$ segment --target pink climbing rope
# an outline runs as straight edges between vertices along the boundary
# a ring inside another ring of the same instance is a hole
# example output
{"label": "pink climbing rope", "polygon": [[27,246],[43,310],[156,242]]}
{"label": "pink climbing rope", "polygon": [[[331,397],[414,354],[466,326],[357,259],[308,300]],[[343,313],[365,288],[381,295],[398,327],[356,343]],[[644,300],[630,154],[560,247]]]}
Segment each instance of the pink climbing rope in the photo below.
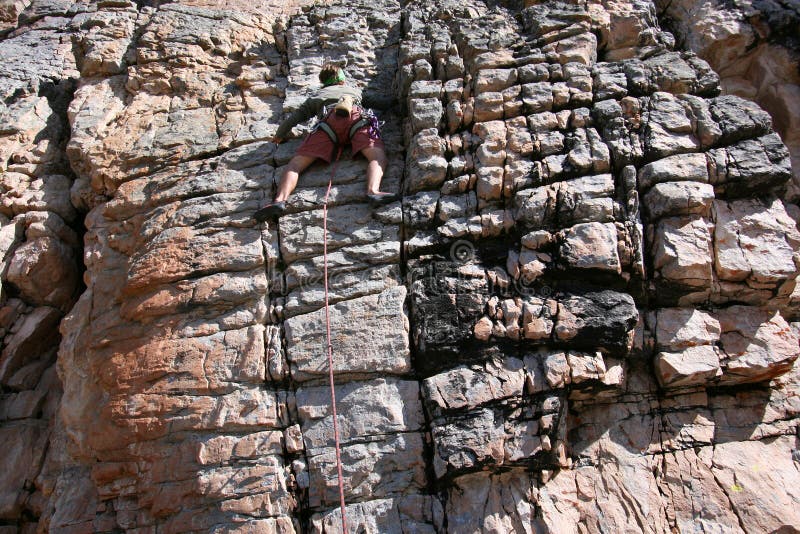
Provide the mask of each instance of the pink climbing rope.
{"label": "pink climbing rope", "polygon": [[323,240],[325,313],[327,344],[327,352],[333,423],[338,480],[338,484],[343,534],[347,533],[345,510],[345,503],[342,468],[336,405],[332,354],[331,331],[329,308],[328,267],[327,244],[328,240],[327,221],[328,201],[341,151],[340,146],[334,162],[323,205],[323,226],[324,236]]}

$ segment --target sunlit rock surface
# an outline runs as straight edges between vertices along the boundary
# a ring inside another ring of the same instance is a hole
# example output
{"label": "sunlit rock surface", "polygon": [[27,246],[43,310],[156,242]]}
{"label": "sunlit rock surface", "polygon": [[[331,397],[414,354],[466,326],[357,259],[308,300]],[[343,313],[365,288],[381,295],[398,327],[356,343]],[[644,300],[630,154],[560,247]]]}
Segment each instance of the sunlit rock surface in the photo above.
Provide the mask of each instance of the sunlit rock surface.
{"label": "sunlit rock surface", "polygon": [[349,79],[377,101],[389,163],[382,187],[400,200],[377,208],[365,199],[365,161],[345,151],[333,177],[327,233],[330,315],[346,514],[349,532],[791,532],[800,529],[798,444],[799,258],[796,133],[798,81],[782,67],[797,50],[783,22],[798,19],[796,7],[763,3],[561,2],[408,1],[284,2],[7,0],[0,2],[0,406],[0,532],[341,532],[339,497],[326,348],[322,202],[333,166],[315,165],[305,172],[281,219],[261,225],[251,215],[270,198],[300,139],[277,146],[269,142],[281,120],[318,86],[317,73],[324,60],[342,61]]}

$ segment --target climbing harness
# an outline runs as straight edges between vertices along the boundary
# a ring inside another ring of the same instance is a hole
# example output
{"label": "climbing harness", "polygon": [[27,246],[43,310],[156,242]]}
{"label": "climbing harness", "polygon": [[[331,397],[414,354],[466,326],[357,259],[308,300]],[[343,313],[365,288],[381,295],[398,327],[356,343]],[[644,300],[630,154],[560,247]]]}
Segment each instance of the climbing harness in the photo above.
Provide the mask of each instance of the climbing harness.
{"label": "climbing harness", "polygon": [[[353,122],[348,131],[348,141],[353,139],[358,130],[369,125],[368,134],[371,139],[380,139],[380,127],[382,124],[371,109],[355,106],[360,111],[360,118]],[[335,131],[327,122],[332,114],[336,114],[342,109],[352,109],[352,107],[341,107],[343,99],[350,97],[346,95],[335,104],[325,106],[316,123],[312,128],[312,132],[319,130],[323,131],[330,139],[334,146],[334,151],[341,145],[341,141]],[[349,110],[346,115],[351,115]],[[352,106],[352,100],[349,104]]]}
{"label": "climbing harness", "polygon": [[337,166],[342,150],[342,145],[336,144],[337,153],[333,163],[332,169],[323,204],[323,248],[324,292],[327,350],[333,424],[338,481],[342,527],[343,534],[347,534],[343,480],[336,404],[332,354],[331,331],[329,308],[328,263],[327,245],[328,241],[327,222],[328,202]]}

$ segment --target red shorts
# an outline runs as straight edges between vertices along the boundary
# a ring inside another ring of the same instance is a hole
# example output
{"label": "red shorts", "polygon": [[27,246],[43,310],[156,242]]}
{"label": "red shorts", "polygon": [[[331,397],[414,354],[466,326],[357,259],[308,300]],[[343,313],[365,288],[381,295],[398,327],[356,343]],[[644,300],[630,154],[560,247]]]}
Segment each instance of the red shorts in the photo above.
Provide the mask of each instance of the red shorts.
{"label": "red shorts", "polygon": [[[352,138],[349,138],[349,130],[351,125],[361,117],[361,111],[355,106],[349,117],[341,117],[332,112],[326,122],[334,131],[343,145],[352,144],[351,152],[353,156],[365,148],[377,147],[384,148],[384,144],[380,137],[376,138],[371,137],[369,131],[371,126],[367,125],[356,131]],[[329,164],[335,156],[334,152],[335,146],[329,135],[322,130],[318,129],[309,134],[298,149],[295,154],[323,159]]]}

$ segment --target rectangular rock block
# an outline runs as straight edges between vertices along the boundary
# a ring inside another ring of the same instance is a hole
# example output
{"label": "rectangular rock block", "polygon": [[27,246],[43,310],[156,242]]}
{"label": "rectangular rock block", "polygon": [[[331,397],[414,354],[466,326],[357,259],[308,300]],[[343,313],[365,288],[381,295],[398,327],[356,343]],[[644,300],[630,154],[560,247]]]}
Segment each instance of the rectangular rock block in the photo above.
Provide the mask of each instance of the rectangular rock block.
{"label": "rectangular rock block", "polygon": [[711,247],[712,243],[708,222],[704,219],[692,217],[666,218],[657,223],[653,240],[653,268],[658,271],[656,277],[660,277],[669,282],[693,289],[705,289],[710,288],[712,277],[712,267],[713,259]]}
{"label": "rectangular rock block", "polygon": [[175,227],[166,229],[144,244],[132,255],[128,271],[128,277],[123,287],[124,291],[130,294],[136,293],[153,286],[205,274],[224,271],[247,271],[264,264],[265,260],[260,230],[251,228],[212,228]]}
{"label": "rectangular rock block", "polygon": [[[349,382],[336,386],[336,399],[340,442],[346,445],[351,442],[371,439],[393,433],[419,431],[425,423],[419,396],[419,382],[389,378],[381,378],[370,381]],[[333,442],[333,421],[331,409],[330,388],[326,386],[300,387],[296,393],[296,403],[306,449],[330,446]]]}
{"label": "rectangular rock block", "polygon": [[711,384],[713,380],[721,375],[719,350],[714,346],[703,345],[694,347],[690,347],[678,353],[662,352],[656,356],[655,365],[656,375],[661,385],[668,388],[694,386],[705,386]]}
{"label": "rectangular rock block", "polygon": [[537,509],[538,483],[536,476],[521,469],[517,469],[501,473],[485,472],[464,475],[454,479],[452,485],[448,490],[446,513],[448,521],[448,532],[496,532],[526,534],[533,534],[539,531],[535,529]]}
{"label": "rectangular rock block", "polygon": [[[437,497],[429,495],[410,494],[386,499],[378,499],[346,505],[346,521],[348,530],[353,529],[358,532],[378,532],[388,534],[404,534],[411,532],[422,534],[433,534],[442,531],[444,517],[441,503]],[[316,514],[311,518],[312,532],[316,534],[343,534],[340,509],[336,508],[328,512]]]}
{"label": "rectangular rock block", "polygon": [[775,199],[769,202],[753,199],[729,202],[715,201],[713,207],[716,228],[714,236],[715,270],[720,279],[729,282],[741,282],[756,288],[776,289],[787,281],[796,279],[800,262],[800,233],[797,229],[797,224],[787,212],[781,200]]}
{"label": "rectangular rock block", "polygon": [[756,139],[748,139],[731,146],[708,151],[710,177],[718,196],[726,198],[734,198],[751,195],[786,183],[792,177],[790,153],[777,134],[773,133]]}
{"label": "rectangular rock block", "polygon": [[432,425],[434,452],[433,466],[436,477],[440,479],[465,473],[483,470],[490,467],[522,465],[544,467],[558,465],[552,446],[558,438],[558,424],[566,401],[556,396],[533,399],[518,396],[499,403],[492,403],[470,410],[434,418]]}
{"label": "rectangular rock block", "polygon": [[[346,496],[352,501],[391,497],[423,490],[426,486],[426,466],[424,452],[424,442],[422,434],[415,432],[392,434],[370,441],[343,446],[341,452],[344,491]],[[335,449],[330,447],[326,448],[307,449],[308,466],[310,483],[309,490],[309,506],[313,509],[335,507],[339,502],[338,482]]]}
{"label": "rectangular rock block", "polygon": [[[341,374],[368,375],[376,373],[405,374],[411,370],[410,354],[408,340],[409,325],[404,306],[406,291],[405,286],[398,286],[377,294],[338,303],[330,307],[334,372]],[[302,381],[327,375],[325,309],[293,317],[285,321],[287,356],[295,380]]]}
{"label": "rectangular rock block", "polygon": [[737,384],[759,382],[773,379],[789,371],[800,353],[797,332],[778,312],[745,306],[733,306],[720,310],[717,315],[722,329],[720,340],[722,374],[720,384]]}
{"label": "rectangular rock block", "polygon": [[423,383],[423,390],[429,412],[435,417],[454,410],[472,409],[488,402],[507,398],[518,397],[522,395],[525,382],[525,371],[521,360],[514,358],[508,358],[501,360],[493,360],[481,366],[477,365],[471,367],[461,366],[427,378]]}
{"label": "rectangular rock block", "polygon": [[594,269],[613,272],[617,274],[621,274],[622,268],[618,252],[618,239],[616,226],[612,223],[582,223],[563,231],[559,253],[561,258],[565,261],[567,268],[582,269]]}
{"label": "rectangular rock block", "polygon": [[264,325],[256,325],[249,328],[219,332],[209,336],[190,337],[179,340],[167,340],[157,337],[148,340],[120,342],[112,345],[113,350],[100,368],[101,382],[113,391],[147,390],[149,394],[227,392],[241,384],[262,384],[265,378],[264,343]]}
{"label": "rectangular rock block", "polygon": [[256,516],[267,516],[288,515],[294,510],[296,503],[294,497],[287,487],[286,472],[281,458],[273,456],[259,459],[258,465],[215,468],[201,472],[196,481],[196,491],[204,497],[215,500],[222,499],[221,510]]}
{"label": "rectangular rock block", "polygon": [[[380,293],[389,288],[394,287],[400,284],[400,269],[399,265],[370,266],[362,270],[342,270],[333,273],[329,272],[328,286],[329,296],[329,303],[333,304],[367,295]],[[325,300],[323,273],[320,273],[318,278],[313,278],[306,281],[287,295],[284,310],[284,317],[290,317],[304,313],[308,313],[324,306]]]}
{"label": "rectangular rock block", "polygon": [[134,439],[140,440],[154,439],[182,431],[226,431],[259,430],[284,427],[286,423],[286,394],[257,388],[246,388],[220,396],[133,394],[127,392],[111,399],[101,410],[97,423],[89,431],[95,450],[114,450],[123,447]]}
{"label": "rectangular rock block", "polygon": [[[367,204],[350,204],[332,207],[328,211],[328,250],[332,251],[347,246],[369,244],[384,241],[384,242],[399,241],[399,225],[382,221],[374,208]],[[284,261],[291,262],[301,259],[322,255],[324,235],[323,230],[323,209],[315,210],[285,215],[279,219],[281,250]],[[399,223],[400,210],[398,203],[397,219],[394,223]]]}
{"label": "rectangular rock block", "polygon": [[656,184],[644,195],[643,204],[649,219],[653,220],[668,216],[698,215],[702,217],[709,217],[711,209],[711,203],[714,199],[714,189],[710,184],[689,182],[665,182]]}

